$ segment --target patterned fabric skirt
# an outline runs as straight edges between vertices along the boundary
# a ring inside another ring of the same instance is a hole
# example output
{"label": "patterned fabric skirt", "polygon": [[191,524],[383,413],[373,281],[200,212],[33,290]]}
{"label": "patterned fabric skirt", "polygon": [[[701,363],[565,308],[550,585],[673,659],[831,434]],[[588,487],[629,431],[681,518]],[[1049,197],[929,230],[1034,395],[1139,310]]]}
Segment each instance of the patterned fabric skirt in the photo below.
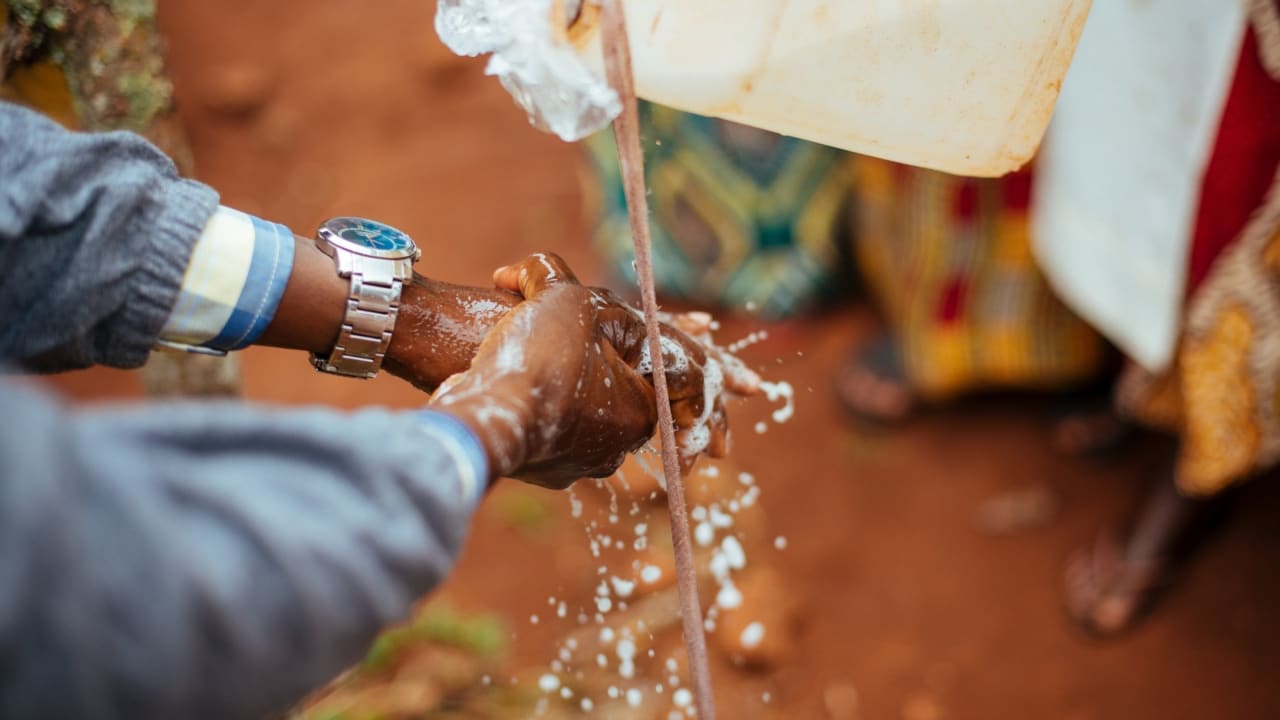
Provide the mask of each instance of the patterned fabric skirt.
{"label": "patterned fabric skirt", "polygon": [[1024,172],[994,180],[969,179],[862,157],[855,159],[855,256],[875,299],[881,307],[913,392],[935,401],[967,391],[990,388],[1059,388],[1078,384],[1096,376],[1107,359],[1107,347],[1102,338],[1056,299],[1033,261],[1028,234],[1029,174]]}
{"label": "patterned fabric skirt", "polygon": [[[920,394],[937,399],[985,387],[1054,388],[1095,377],[1106,357],[1106,344],[1054,297],[1033,264],[1027,233],[1028,175],[998,180],[970,180],[861,157],[742,126],[641,103],[641,123],[652,212],[655,272],[663,296],[717,307],[754,307],[766,317],[782,317],[807,309],[838,287],[849,269],[846,259],[850,246],[900,345],[910,381]],[[589,140],[584,189],[595,225],[594,245],[618,277],[634,279],[632,244],[612,133],[604,132]]]}
{"label": "patterned fabric skirt", "polygon": [[1254,3],[1254,22],[1245,39],[1202,186],[1189,267],[1188,298],[1180,342],[1172,369],[1156,376],[1134,366],[1127,369],[1118,392],[1119,407],[1133,418],[1176,434],[1181,439],[1175,477],[1183,493],[1206,496],[1274,466],[1280,459],[1280,10],[1264,1]]}
{"label": "patterned fabric skirt", "polygon": [[[1280,463],[1280,11],[1272,0],[1256,0],[1202,185],[1189,260],[1187,298],[1175,361],[1168,371],[1153,375],[1132,364],[1124,370],[1115,398],[1120,412],[1143,424],[1169,432],[1179,439],[1174,477],[1183,493],[1205,497]],[[858,220],[855,230],[857,257],[887,315],[914,389],[934,399],[985,386],[1063,386],[1094,374],[1105,355],[1103,340],[1054,298],[1031,257],[1027,234],[1028,176],[1016,175],[997,180],[969,180],[860,158],[855,161]]]}
{"label": "patterned fabric skirt", "polygon": [[[667,298],[684,300],[706,306],[753,310],[764,317],[777,318],[807,310],[838,288],[847,276],[845,227],[850,172],[842,151],[726,122],[684,113],[653,104],[640,103],[640,121],[650,202],[655,275],[659,292]],[[632,242],[612,131],[601,132],[586,142],[589,163],[583,180],[587,209],[595,225],[594,245],[616,276],[634,282]]]}

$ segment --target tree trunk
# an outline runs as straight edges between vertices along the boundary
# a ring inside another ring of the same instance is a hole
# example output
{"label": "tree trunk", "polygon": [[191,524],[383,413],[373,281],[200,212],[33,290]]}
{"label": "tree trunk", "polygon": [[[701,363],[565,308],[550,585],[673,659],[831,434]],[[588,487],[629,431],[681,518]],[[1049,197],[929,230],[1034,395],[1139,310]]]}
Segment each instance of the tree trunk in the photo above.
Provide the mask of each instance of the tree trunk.
{"label": "tree trunk", "polygon": [[[193,159],[186,136],[177,116],[165,64],[163,41],[157,29],[155,0],[0,0],[0,8],[7,8],[7,20],[0,21],[0,82],[5,96],[33,106],[58,120],[89,131],[129,130],[142,134],[168,154],[185,176],[193,172]],[[239,362],[233,357],[221,358],[201,355],[154,352],[142,372],[144,386],[151,395],[222,396],[240,394]]]}

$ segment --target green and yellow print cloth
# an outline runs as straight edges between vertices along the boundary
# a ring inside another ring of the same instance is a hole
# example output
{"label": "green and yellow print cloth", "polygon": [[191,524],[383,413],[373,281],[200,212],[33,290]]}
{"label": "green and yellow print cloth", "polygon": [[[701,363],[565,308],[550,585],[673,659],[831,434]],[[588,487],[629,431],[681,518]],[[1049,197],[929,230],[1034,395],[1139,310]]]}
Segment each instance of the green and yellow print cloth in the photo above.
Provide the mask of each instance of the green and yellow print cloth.
{"label": "green and yellow print cloth", "polygon": [[[659,292],[669,298],[720,308],[751,309],[765,317],[780,318],[808,309],[840,287],[848,275],[845,252],[850,170],[845,153],[828,147],[641,102],[640,122],[651,210],[654,266]],[[588,210],[594,223],[594,245],[617,277],[634,282],[633,248],[613,133],[606,130],[587,141],[589,168],[584,184]]]}

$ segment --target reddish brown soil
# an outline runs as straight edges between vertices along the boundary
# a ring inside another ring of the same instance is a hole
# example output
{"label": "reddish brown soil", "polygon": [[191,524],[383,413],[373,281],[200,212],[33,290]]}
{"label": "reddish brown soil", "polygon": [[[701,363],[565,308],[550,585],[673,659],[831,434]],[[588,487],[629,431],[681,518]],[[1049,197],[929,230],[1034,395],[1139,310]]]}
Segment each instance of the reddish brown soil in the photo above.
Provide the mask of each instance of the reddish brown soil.
{"label": "reddish brown soil", "polygon": [[[1050,449],[1042,402],[985,399],[931,414],[901,430],[872,432],[851,427],[830,398],[828,377],[843,351],[870,328],[866,312],[852,309],[829,317],[771,328],[771,338],[748,353],[769,375],[796,384],[799,410],[795,421],[757,437],[749,428],[768,410],[761,401],[737,407],[736,463],[761,479],[772,532],[788,536],[790,548],[772,557],[805,612],[793,660],[770,674],[747,674],[723,662],[714,669],[726,718],[828,718],[823,696],[833,685],[855,687],[861,718],[1268,718],[1280,716],[1280,624],[1269,613],[1280,604],[1280,494],[1266,482],[1247,488],[1234,521],[1195,563],[1153,619],[1122,640],[1101,644],[1085,640],[1063,619],[1057,589],[1059,563],[1067,551],[1131,505],[1153,460],[1148,448],[1106,462],[1060,459]],[[222,191],[225,203],[307,230],[329,214],[348,213],[381,218],[412,233],[426,249],[421,271],[455,281],[484,283],[492,267],[536,249],[554,249],[567,257],[587,279],[600,280],[585,240],[575,149],[529,128],[494,80],[482,78],[482,61],[454,58],[434,39],[432,2],[404,0],[357,3],[346,0],[162,2],[177,90],[193,140],[200,177]],[[547,614],[546,597],[588,598],[594,569],[564,495],[504,486],[481,512],[464,559],[444,593],[463,608],[501,611],[512,621],[516,664],[549,661],[564,624],[527,622],[530,613]],[[282,403],[417,405],[424,399],[391,377],[364,384],[315,375],[296,353],[254,350],[246,354],[246,393],[255,400]],[[1040,483],[1054,487],[1063,505],[1046,525],[998,537],[974,530],[973,514],[984,498]],[[140,385],[130,372],[96,371],[61,376],[56,383],[81,399],[138,395]],[[511,497],[530,497],[551,514],[548,528],[536,532],[511,520]],[[739,322],[730,329],[738,337],[751,327]]]}

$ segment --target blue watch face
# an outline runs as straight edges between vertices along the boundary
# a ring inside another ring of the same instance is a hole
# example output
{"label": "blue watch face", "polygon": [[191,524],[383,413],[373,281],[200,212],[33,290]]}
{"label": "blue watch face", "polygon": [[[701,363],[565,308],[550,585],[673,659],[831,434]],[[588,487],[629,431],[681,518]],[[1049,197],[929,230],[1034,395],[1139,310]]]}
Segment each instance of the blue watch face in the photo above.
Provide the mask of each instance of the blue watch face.
{"label": "blue watch face", "polygon": [[409,236],[393,227],[367,219],[351,217],[340,217],[332,219],[325,223],[324,228],[338,237],[353,245],[379,251],[390,252],[411,250],[414,246]]}

